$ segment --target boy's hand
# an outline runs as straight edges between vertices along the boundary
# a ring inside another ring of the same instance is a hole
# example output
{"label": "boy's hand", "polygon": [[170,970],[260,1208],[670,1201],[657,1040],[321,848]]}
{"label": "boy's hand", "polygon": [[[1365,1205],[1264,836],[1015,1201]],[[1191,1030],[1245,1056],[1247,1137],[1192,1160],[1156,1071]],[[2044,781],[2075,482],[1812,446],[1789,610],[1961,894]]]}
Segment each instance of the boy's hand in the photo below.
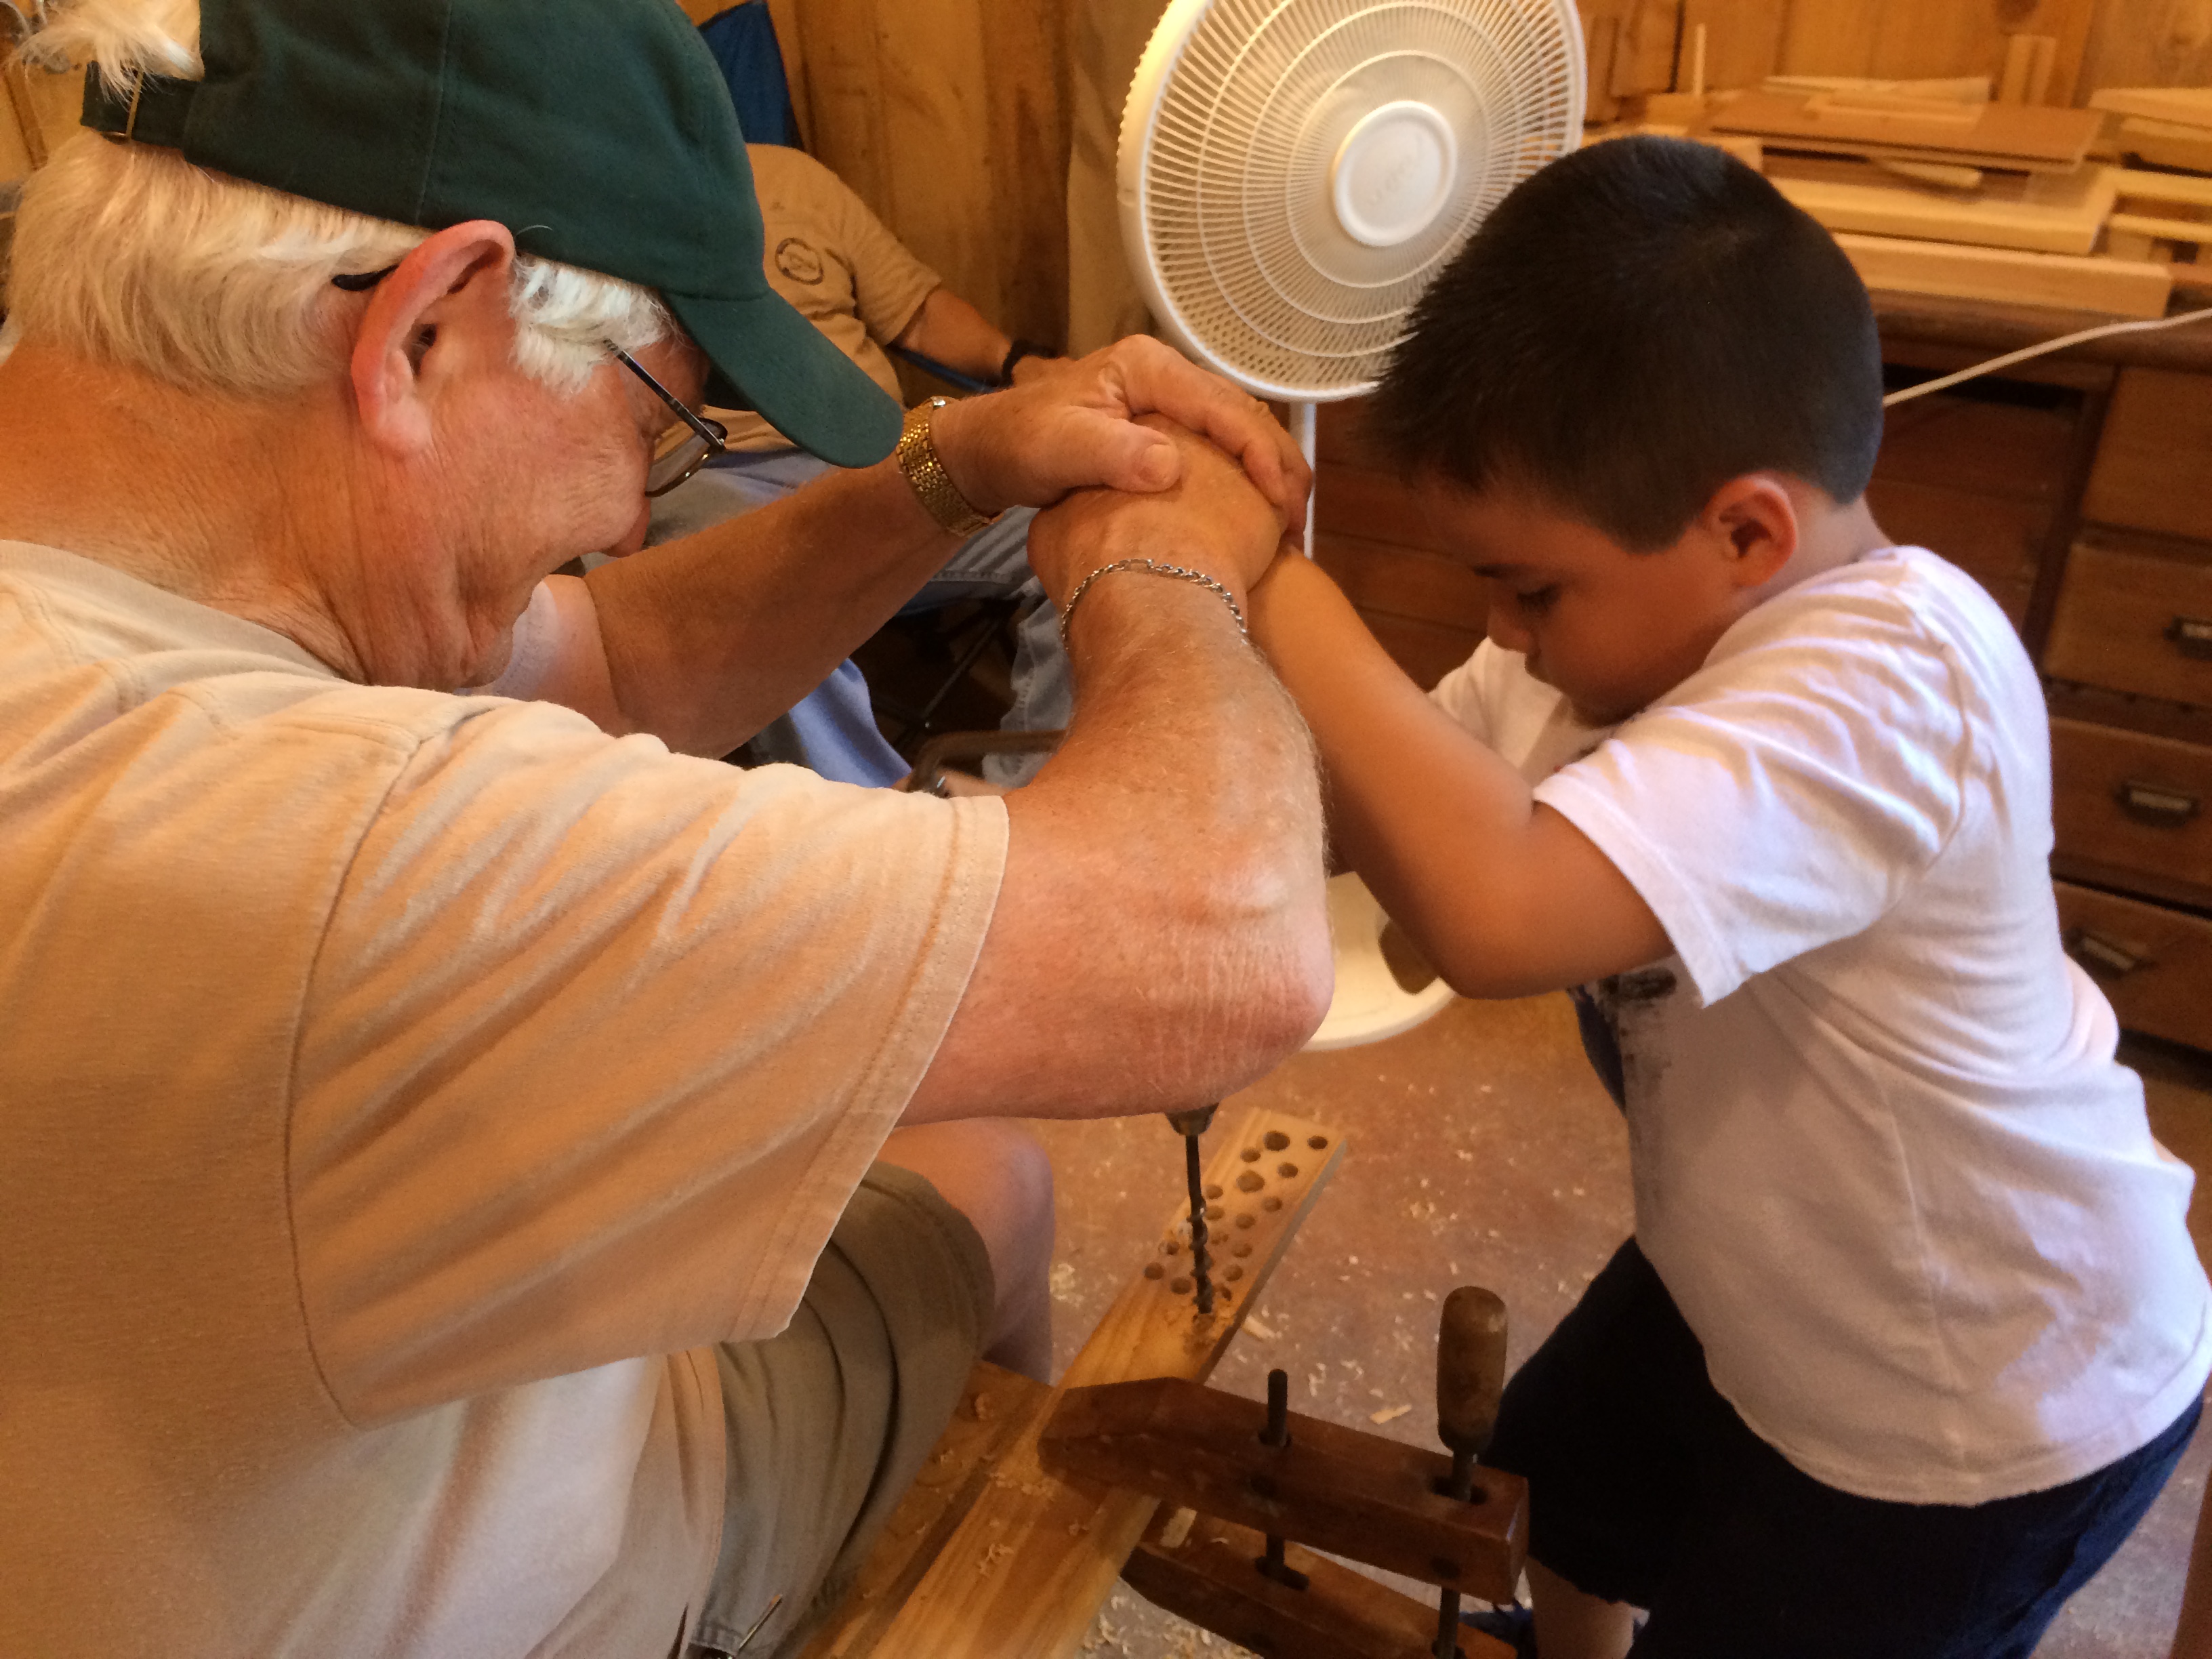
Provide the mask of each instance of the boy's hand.
{"label": "boy's hand", "polygon": [[1016,505],[1046,506],[1072,490],[1102,485],[1136,494],[1165,490],[1181,480],[1189,448],[1166,442],[1137,417],[1157,413],[1202,436],[1239,461],[1258,489],[1293,531],[1303,526],[1311,475],[1295,443],[1264,405],[1222,378],[1199,368],[1157,340],[1138,335],[1004,391],[953,403],[938,412],[932,429],[939,454],[954,483],[977,509],[988,514]]}
{"label": "boy's hand", "polygon": [[1143,495],[1100,488],[1079,491],[1037,516],[1028,538],[1030,562],[1057,606],[1064,607],[1070,593],[1089,573],[1118,559],[1144,557],[1202,571],[1230,588],[1242,601],[1274,558],[1285,538],[1285,519],[1231,459],[1207,441],[1158,416],[1146,416],[1135,423],[1161,435],[1177,459],[1180,479],[1170,488]]}

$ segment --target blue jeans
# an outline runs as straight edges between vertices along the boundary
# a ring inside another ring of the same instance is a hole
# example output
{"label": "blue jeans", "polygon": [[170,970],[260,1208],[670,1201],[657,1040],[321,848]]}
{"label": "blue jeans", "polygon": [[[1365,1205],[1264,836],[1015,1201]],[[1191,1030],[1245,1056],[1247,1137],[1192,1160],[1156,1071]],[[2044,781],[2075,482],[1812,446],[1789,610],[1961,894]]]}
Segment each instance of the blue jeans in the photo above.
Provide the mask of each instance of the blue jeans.
{"label": "blue jeans", "polygon": [[[971,598],[1013,598],[1020,602],[1012,674],[1013,705],[1000,724],[1007,731],[1064,727],[1073,710],[1072,678],[1057,634],[1057,614],[1027,566],[1026,546],[1031,509],[1018,507],[963,543],[900,611],[908,616]],[[847,659],[821,685],[752,740],[751,750],[761,758],[799,763],[839,781],[879,786],[896,783],[909,769],[875,726],[867,685],[857,665]],[[787,495],[831,470],[829,464],[800,451],[740,453],[722,458],[654,504],[652,541],[677,539]],[[985,776],[1008,788],[1027,781],[1044,759],[1039,754],[987,757]]]}

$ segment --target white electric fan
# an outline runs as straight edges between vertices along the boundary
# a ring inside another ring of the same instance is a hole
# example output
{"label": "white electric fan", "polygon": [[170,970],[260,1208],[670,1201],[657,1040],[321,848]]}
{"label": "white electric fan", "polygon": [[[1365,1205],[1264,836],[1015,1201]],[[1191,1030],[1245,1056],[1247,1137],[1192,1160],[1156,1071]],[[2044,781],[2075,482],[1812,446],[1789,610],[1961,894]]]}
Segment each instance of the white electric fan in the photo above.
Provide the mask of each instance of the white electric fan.
{"label": "white electric fan", "polygon": [[[1163,331],[1188,354],[1262,397],[1289,403],[1300,446],[1313,459],[1315,405],[1371,391],[1422,292],[1492,207],[1520,180],[1579,143],[1586,87],[1582,36],[1571,0],[1170,0],[1135,73],[1120,130],[1117,189],[1126,249],[1137,282]],[[1355,876],[1331,883],[1338,983],[1330,1012],[1310,1048],[1345,1047],[1400,1033],[1431,1016],[1451,998],[1441,979],[1408,992],[1390,972],[1380,946],[1383,915]]]}

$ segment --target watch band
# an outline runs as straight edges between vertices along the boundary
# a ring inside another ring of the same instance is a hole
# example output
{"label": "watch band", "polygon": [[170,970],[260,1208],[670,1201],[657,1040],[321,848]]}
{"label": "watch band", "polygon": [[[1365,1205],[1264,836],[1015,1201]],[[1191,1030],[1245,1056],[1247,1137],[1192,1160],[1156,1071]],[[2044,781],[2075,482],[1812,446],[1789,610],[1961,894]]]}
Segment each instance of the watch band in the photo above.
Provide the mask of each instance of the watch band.
{"label": "watch band", "polygon": [[951,401],[937,395],[908,410],[896,452],[897,465],[925,510],[947,532],[965,538],[993,523],[994,517],[979,513],[957,488],[945,468],[933,441],[932,427],[936,412]]}
{"label": "watch band", "polygon": [[1019,362],[1027,357],[1051,358],[1059,355],[1054,349],[1026,339],[1017,338],[1012,341],[1000,365],[996,383],[1000,388],[1012,385],[1014,369]]}

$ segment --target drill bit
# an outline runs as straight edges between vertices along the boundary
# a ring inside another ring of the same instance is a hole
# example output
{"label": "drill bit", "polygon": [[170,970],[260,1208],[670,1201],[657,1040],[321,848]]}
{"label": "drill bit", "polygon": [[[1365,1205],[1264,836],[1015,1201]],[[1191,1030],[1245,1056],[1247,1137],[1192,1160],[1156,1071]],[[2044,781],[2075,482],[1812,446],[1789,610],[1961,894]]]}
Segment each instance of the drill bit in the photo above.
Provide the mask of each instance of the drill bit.
{"label": "drill bit", "polygon": [[1218,1106],[1211,1105],[1200,1109],[1167,1114],[1170,1125],[1185,1139],[1186,1174],[1189,1201],[1193,1281],[1197,1314],[1203,1317],[1212,1313],[1216,1297],[1211,1279],[1206,1196],[1203,1190],[1200,1138],[1212,1119]]}
{"label": "drill bit", "polygon": [[[1275,1449],[1286,1448],[1291,1443],[1287,1421],[1288,1373],[1279,1367],[1268,1372],[1267,1417],[1260,1443]],[[1308,1576],[1286,1564],[1284,1536],[1271,1532],[1264,1534],[1264,1555],[1254,1564],[1261,1573],[1293,1589],[1304,1591],[1310,1584]]]}

